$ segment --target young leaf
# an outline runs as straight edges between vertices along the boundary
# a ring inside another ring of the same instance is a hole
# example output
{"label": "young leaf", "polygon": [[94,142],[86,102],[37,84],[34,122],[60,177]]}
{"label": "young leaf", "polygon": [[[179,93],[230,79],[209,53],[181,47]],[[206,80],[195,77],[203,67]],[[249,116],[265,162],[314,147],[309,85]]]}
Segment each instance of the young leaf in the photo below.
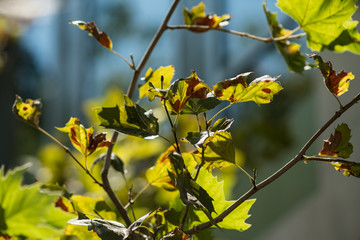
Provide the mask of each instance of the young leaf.
{"label": "young leaf", "polygon": [[146,177],[147,179],[150,184],[158,187],[163,188],[169,191],[173,191],[176,189],[175,184],[172,180],[169,175],[169,171],[175,174],[172,169],[170,160],[168,157],[169,154],[175,151],[174,147],[172,146],[158,158],[156,162],[156,165],[152,167],[146,171]]}
{"label": "young leaf", "polygon": [[112,42],[111,40],[106,33],[102,31],[100,32],[94,22],[75,21],[71,21],[70,19],[69,23],[73,25],[78,26],[81,30],[88,31],[90,36],[92,36],[101,44],[105,47],[109,49],[112,49]]}
{"label": "young leaf", "polygon": [[4,176],[4,167],[0,168],[0,232],[16,238],[42,239],[51,239],[55,237],[60,237],[64,230],[67,221],[74,216],[55,207],[55,203],[59,197],[59,195],[40,192],[41,184],[39,183],[23,186],[21,185],[24,172],[25,172],[29,165],[25,165],[8,171]]}
{"label": "young leaf", "polygon": [[317,63],[320,70],[323,76],[325,85],[330,92],[337,96],[339,96],[348,91],[350,80],[354,79],[354,75],[350,72],[351,73],[348,73],[343,70],[339,73],[337,74],[333,68],[332,65],[331,61],[325,62],[324,63],[322,59],[318,54],[314,54],[309,57],[315,58],[314,59]]}
{"label": "young leaf", "polygon": [[106,133],[101,133],[94,136],[94,128],[92,127],[87,129],[83,126],[78,118],[71,117],[67,124],[62,128],[57,128],[58,130],[63,132],[68,133],[70,139],[73,146],[79,151],[86,157],[103,147],[108,147],[112,144],[110,141],[106,141]]}
{"label": "young leaf", "polygon": [[302,0],[278,0],[277,6],[284,12],[293,18],[307,35],[307,43],[310,48],[315,51],[321,51],[323,47],[328,45],[338,38],[345,29],[343,25],[347,21],[352,19],[351,17],[357,9],[356,5],[356,0],[332,0],[334,1],[322,0],[313,1],[309,0],[304,1]]}
{"label": "young leaf", "polygon": [[153,116],[152,110],[147,111],[138,105],[133,103],[131,99],[126,96],[124,97],[125,101],[124,106],[120,107],[119,106],[111,107],[102,107],[98,114],[101,123],[100,125],[106,128],[110,128],[123,133],[140,137],[147,138],[153,138],[158,136],[159,128],[157,118]]}
{"label": "young leaf", "polygon": [[[304,71],[305,67],[310,66],[306,62],[306,58],[300,51],[300,45],[296,43],[292,42],[288,40],[283,40],[281,41],[275,41],[274,43],[276,47],[279,51],[285,60],[290,70],[298,73],[302,73]],[[274,38],[286,36],[290,30],[284,29],[282,25],[278,23],[277,17],[277,13],[272,13],[266,9],[266,5],[264,2],[263,8],[267,18],[268,23],[271,33]]]}
{"label": "young leaf", "polygon": [[[236,201],[228,201],[225,199],[224,188],[224,181],[218,182],[216,177],[212,176],[211,172],[201,170],[197,180],[199,184],[201,184],[208,193],[213,197],[214,201],[214,206],[216,213],[220,214],[221,213],[232,204]],[[219,227],[226,229],[232,229],[237,230],[244,231],[250,227],[251,225],[245,222],[246,219],[251,216],[248,213],[251,207],[254,203],[256,199],[251,199],[244,202],[220,222],[218,224]],[[197,214],[200,223],[207,222],[208,218],[204,213],[200,211],[196,211],[196,216]],[[217,216],[213,216],[214,219]]]}
{"label": "young leaf", "polygon": [[[162,66],[159,68],[154,70],[151,68],[148,69],[145,75],[145,82],[143,85],[139,86],[139,98],[147,97],[149,93],[149,89],[155,88],[160,89],[165,89],[169,88],[170,84],[170,82],[174,76],[175,70],[173,66],[169,65],[170,66],[162,67]],[[163,82],[161,82],[161,78],[163,75]],[[150,88],[150,83],[152,84]]]}
{"label": "young leaf", "polygon": [[213,87],[215,95],[218,99],[230,101],[232,104],[240,102],[254,101],[257,105],[268,103],[273,99],[273,96],[283,89],[279,82],[274,81],[279,77],[271,77],[267,75],[257,78],[247,85],[246,80],[248,76],[252,73],[250,72],[240,74],[233,78],[219,82]]}
{"label": "young leaf", "polygon": [[192,75],[185,79],[180,79],[174,82],[170,87],[168,92],[166,96],[167,100],[166,103],[169,109],[177,114],[181,113],[190,99],[200,99],[204,100],[208,98],[208,94],[211,89],[204,83],[200,80],[194,71]]}
{"label": "young leaf", "polygon": [[349,158],[353,151],[353,147],[351,143],[349,142],[351,137],[351,131],[347,125],[347,124],[343,123],[342,124],[337,126],[334,133],[330,135],[329,139],[325,140],[324,141],[323,147],[319,155],[322,156],[338,157],[345,158]]}
{"label": "young leaf", "polygon": [[[183,8],[183,12],[185,23],[185,25],[196,25],[207,26],[213,28],[217,28],[222,27],[228,25],[231,18],[232,17],[228,14],[222,15],[223,16],[218,16],[215,14],[211,16],[210,15],[206,15],[205,10],[205,6],[203,2],[201,2],[196,6],[192,7],[192,9],[190,10],[186,8]],[[207,29],[190,29],[190,31],[197,32],[205,32],[209,30]]]}
{"label": "young leaf", "polygon": [[30,125],[36,128],[39,126],[39,118],[41,114],[41,110],[42,104],[40,100],[38,98],[37,100],[27,99],[24,103],[20,96],[16,95],[16,99],[13,105],[12,109],[14,114],[22,120],[29,124]]}

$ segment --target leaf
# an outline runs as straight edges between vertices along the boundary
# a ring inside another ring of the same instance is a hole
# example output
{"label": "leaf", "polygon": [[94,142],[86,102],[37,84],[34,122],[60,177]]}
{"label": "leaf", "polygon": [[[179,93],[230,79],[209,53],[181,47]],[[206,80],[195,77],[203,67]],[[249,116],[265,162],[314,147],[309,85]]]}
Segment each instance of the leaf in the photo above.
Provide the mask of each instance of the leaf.
{"label": "leaf", "polygon": [[169,156],[172,166],[175,172],[175,180],[176,186],[179,190],[180,198],[185,205],[193,205],[201,209],[205,208],[209,213],[214,212],[213,202],[212,204],[213,199],[199,184],[193,181],[188,171],[185,167],[184,160],[180,154],[173,152]]}
{"label": "leaf", "polygon": [[69,23],[73,25],[78,26],[81,30],[88,31],[90,36],[92,36],[101,44],[105,47],[109,49],[112,49],[113,45],[111,40],[106,33],[102,31],[100,32],[95,23],[93,22],[75,21],[71,21],[70,19]]}
{"label": "leaf", "polygon": [[[183,8],[183,14],[185,22],[185,25],[194,25],[207,26],[211,28],[217,28],[222,27],[228,25],[231,18],[232,17],[228,14],[227,14],[220,16],[216,15],[218,14],[210,15],[206,15],[205,10],[205,5],[202,1],[196,6],[192,7],[192,9],[190,10],[186,8]],[[209,30],[210,29],[189,29],[190,31],[197,32],[205,32]]]}
{"label": "leaf", "polygon": [[[212,174],[208,171],[200,171],[197,182],[202,185],[207,192],[212,196],[214,200],[214,204],[215,212],[220,214],[232,204],[236,201],[228,201],[225,199],[224,186],[224,181],[218,182],[216,177],[212,176]],[[256,199],[251,199],[244,202],[220,222],[218,224],[219,227],[226,229],[232,229],[236,230],[243,231],[247,230],[251,225],[245,222],[246,219],[251,216],[248,213],[251,207],[254,203]],[[200,223],[208,222],[208,217],[204,213],[200,211],[195,211]],[[214,212],[213,217],[214,219],[216,216]]]}
{"label": "leaf", "polygon": [[33,239],[51,239],[54,237],[59,237],[63,232],[65,224],[72,216],[58,208],[55,207],[55,203],[59,197],[59,195],[40,192],[41,183],[39,183],[23,186],[21,184],[24,173],[29,166],[29,164],[8,171],[4,176],[4,166],[0,170],[0,232],[14,237],[18,236],[27,237]]}
{"label": "leaf", "polygon": [[[306,58],[300,51],[301,45],[295,43],[288,40],[283,40],[281,41],[275,41],[274,43],[276,47],[279,51],[285,60],[290,70],[298,73],[302,73],[305,69],[305,67],[309,67],[309,64],[306,63]],[[266,5],[267,4],[263,3],[263,7],[273,39],[274,38],[286,36],[291,30],[284,29],[282,25],[278,23],[277,17],[277,13],[272,13],[266,9]]]}
{"label": "leaf", "polygon": [[102,107],[98,114],[101,123],[100,125],[106,128],[110,128],[123,133],[140,137],[147,138],[153,138],[158,136],[159,129],[159,125],[156,116],[155,118],[151,110],[147,111],[138,105],[133,103],[131,99],[126,96],[124,96],[125,101],[124,106],[120,107],[119,106],[111,107]]}
{"label": "leaf", "polygon": [[333,70],[332,64],[330,61],[326,62],[323,62],[322,58],[317,54],[312,54],[314,55],[310,55],[317,63],[320,70],[323,76],[325,84],[328,90],[332,93],[337,96],[339,96],[343,94],[348,91],[350,80],[354,79],[354,75],[350,72],[351,73],[348,73],[343,70],[339,73],[337,74],[334,69]]}
{"label": "leaf", "polygon": [[222,102],[216,98],[213,94],[209,92],[204,99],[198,98],[190,98],[187,102],[185,106],[181,112],[181,114],[190,114],[197,115],[203,112],[206,112],[214,108]]}
{"label": "leaf", "polygon": [[283,89],[279,82],[274,81],[280,76],[275,77],[271,77],[267,75],[257,78],[247,85],[246,80],[248,76],[252,73],[250,72],[240,74],[233,78],[219,82],[213,87],[215,95],[218,99],[223,100],[230,101],[232,104],[240,102],[254,101],[257,105],[268,103],[273,99],[273,96]]}
{"label": "leaf", "polygon": [[40,100],[38,98],[37,100],[27,99],[24,103],[20,96],[16,95],[16,99],[14,103],[12,108],[13,112],[16,116],[30,125],[36,128],[38,128],[39,124],[39,118],[41,114],[41,110],[42,104]]}
{"label": "leaf", "polygon": [[[120,159],[119,155],[118,157],[115,153],[112,153],[110,159],[110,161],[111,165],[114,169],[122,174],[124,174],[124,162]],[[104,153],[102,154],[100,154],[93,162],[91,168],[91,172],[93,168],[93,167],[98,164],[105,161],[106,155],[108,154]]]}
{"label": "leaf", "polygon": [[356,5],[356,0],[334,0],[330,1],[326,0],[319,0],[315,1],[307,0],[306,1],[300,0],[278,0],[277,5],[281,10],[293,18],[307,35],[307,41],[308,47],[315,51],[321,51],[324,45],[327,46],[340,36],[341,33],[345,30],[344,25],[345,22],[353,19],[351,17],[357,9]]}
{"label": "leaf", "polygon": [[70,119],[63,128],[55,128],[61,131],[67,133],[71,141],[72,145],[86,157],[90,155],[95,152],[101,148],[111,146],[112,143],[110,141],[106,141],[106,133],[101,133],[94,136],[94,128],[92,127],[87,129],[83,126],[78,118],[71,117]]}
{"label": "leaf", "polygon": [[177,114],[181,113],[190,99],[200,99],[204,100],[208,98],[208,94],[211,89],[204,83],[199,79],[195,71],[194,70],[192,75],[185,79],[180,79],[176,81],[171,85],[167,94],[165,98],[167,99],[166,103],[169,109],[170,110]]}
{"label": "leaf", "polygon": [[225,131],[229,129],[234,121],[234,119],[227,119],[225,116],[224,118],[218,119],[213,125],[210,129],[210,131],[214,132],[219,131]]}
{"label": "leaf", "polygon": [[158,158],[156,162],[156,165],[150,168],[146,171],[146,177],[149,183],[150,184],[164,189],[169,191],[173,191],[176,189],[175,184],[170,177],[168,173],[169,171],[175,174],[172,169],[170,160],[168,157],[169,154],[175,151],[174,147],[172,146]]}
{"label": "leaf", "polygon": [[339,172],[343,171],[343,175],[347,176],[348,177],[351,175],[355,177],[356,177],[360,178],[360,163],[352,162],[346,161],[348,162],[342,162],[334,160],[335,161],[329,162],[329,163],[334,166],[335,170],[339,171]]}
{"label": "leaf", "polygon": [[[149,92],[149,89],[153,88],[164,89],[169,88],[170,84],[170,82],[174,76],[175,70],[173,66],[169,65],[170,66],[162,67],[162,66],[159,68],[154,70],[153,72],[152,67],[148,69],[145,75],[145,82],[143,85],[139,86],[139,99],[148,96]],[[153,87],[150,87],[149,83],[151,83]],[[161,81],[161,77],[163,77],[163,82]]]}
{"label": "leaf", "polygon": [[349,51],[358,54],[360,54],[360,35],[358,31],[357,30],[358,21],[352,21],[352,20],[344,23],[343,25],[345,29],[335,40],[325,47],[326,48],[330,50],[340,52]]}
{"label": "leaf", "polygon": [[351,137],[351,131],[347,125],[347,124],[343,123],[342,124],[337,126],[334,133],[330,135],[329,139],[325,140],[324,141],[323,147],[319,155],[322,156],[338,157],[345,158],[349,158],[353,151],[353,146],[349,141]]}

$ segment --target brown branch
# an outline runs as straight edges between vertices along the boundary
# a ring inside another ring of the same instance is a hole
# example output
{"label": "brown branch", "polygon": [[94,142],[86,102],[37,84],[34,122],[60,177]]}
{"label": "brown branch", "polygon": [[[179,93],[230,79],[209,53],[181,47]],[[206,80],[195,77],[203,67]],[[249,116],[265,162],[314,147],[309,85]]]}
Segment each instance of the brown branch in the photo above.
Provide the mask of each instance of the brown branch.
{"label": "brown branch", "polygon": [[156,45],[159,40],[164,32],[167,28],[167,25],[170,19],[180,0],[174,0],[174,1],[169,10],[163,22],[157,31],[142,58],[139,64],[134,70],[134,74],[128,89],[127,94],[128,97],[131,98],[135,89],[137,81],[142,70]]}
{"label": "brown branch", "polygon": [[275,38],[271,37],[262,37],[243,32],[233,31],[235,30],[230,30],[222,28],[213,28],[208,26],[196,25],[177,25],[175,26],[167,26],[167,29],[173,30],[177,29],[196,30],[210,30],[219,31],[232,34],[237,36],[250,38],[251,39],[266,42],[283,41],[281,40],[300,38],[306,35],[305,33],[302,33],[294,35],[288,35],[280,37]]}
{"label": "brown branch", "polygon": [[336,120],[346,111],[359,101],[360,101],[360,92],[350,102],[341,109],[334,114],[321,128],[313,135],[296,156],[276,172],[272,175],[260,183],[253,187],[231,205],[223,212],[211,221],[199,225],[185,232],[185,234],[190,235],[194,234],[200,231],[208,228],[217,223],[221,222],[228,215],[238,207],[246,200],[248,199],[257,192],[261,189],[265,187],[277,179],[281,176],[291,168],[298,162],[304,159],[304,155],[309,148],[328,127]]}

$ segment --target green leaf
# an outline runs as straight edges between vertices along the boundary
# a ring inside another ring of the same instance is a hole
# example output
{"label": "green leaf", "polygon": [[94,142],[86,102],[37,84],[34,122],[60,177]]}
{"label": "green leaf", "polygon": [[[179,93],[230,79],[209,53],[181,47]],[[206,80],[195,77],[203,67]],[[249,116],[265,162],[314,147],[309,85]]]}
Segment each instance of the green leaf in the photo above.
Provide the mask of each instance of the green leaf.
{"label": "green leaf", "polygon": [[[310,65],[306,63],[306,57],[301,53],[300,49],[301,45],[295,43],[288,40],[283,40],[281,41],[275,41],[274,43],[276,47],[279,51],[285,60],[290,70],[299,73],[301,73]],[[284,29],[282,25],[278,23],[277,17],[277,13],[272,13],[266,9],[266,5],[264,2],[263,8],[266,15],[269,27],[273,38],[281,37],[285,36],[289,34],[290,30]]]}
{"label": "green leaf", "polygon": [[78,27],[82,30],[90,32],[89,33],[89,35],[94,37],[100,44],[109,49],[112,49],[113,44],[110,38],[106,33],[102,31],[100,32],[95,23],[93,22],[87,22],[76,20],[78,21],[71,21],[70,19],[69,23]]}
{"label": "green leaf", "polygon": [[214,211],[213,202],[212,204],[213,199],[199,184],[193,181],[188,171],[185,167],[184,160],[180,154],[173,152],[169,156],[171,163],[175,172],[175,177],[176,186],[179,190],[180,194],[180,198],[185,205],[193,205],[198,208],[202,209],[204,208],[210,213]]}
{"label": "green leaf", "polygon": [[41,110],[42,104],[40,100],[38,98],[37,100],[27,99],[24,103],[20,96],[16,95],[16,99],[14,103],[12,108],[13,112],[16,116],[30,125],[36,128],[39,126],[39,118],[41,114]]}
{"label": "green leaf", "polygon": [[158,158],[156,162],[156,165],[150,168],[146,171],[146,177],[148,181],[151,185],[159,187],[169,191],[173,191],[177,188],[175,188],[175,184],[170,177],[168,173],[169,171],[174,173],[172,169],[170,160],[168,157],[169,154],[175,151],[174,147],[172,146]]}
{"label": "green leaf", "polygon": [[330,135],[329,139],[325,140],[324,141],[323,147],[320,153],[319,152],[319,156],[327,156],[334,157],[349,158],[353,151],[353,145],[349,142],[351,137],[351,131],[347,125],[347,124],[343,123],[342,124],[337,126],[334,133]]}
{"label": "green leaf", "polygon": [[23,174],[30,165],[24,165],[9,171],[4,175],[4,168],[0,168],[0,231],[13,237],[20,236],[24,236],[33,239],[49,239],[60,236],[63,233],[65,224],[72,216],[58,208],[55,207],[55,203],[59,197],[59,195],[40,192],[41,183],[39,183],[23,186],[21,184]]}
{"label": "green leaf", "polygon": [[[183,8],[183,13],[185,24],[186,25],[196,25],[207,26],[213,28],[217,28],[222,27],[228,25],[231,18],[230,14],[225,14],[221,16],[216,15],[218,14],[211,15],[207,15],[205,12],[205,5],[202,1],[196,6],[192,7],[192,9],[190,10],[186,8]],[[209,30],[207,29],[190,29],[190,31],[197,32],[205,32]]]}
{"label": "green leaf", "polygon": [[112,143],[110,141],[106,141],[106,133],[101,133],[94,136],[94,128],[92,127],[87,129],[83,126],[78,118],[71,117],[70,119],[63,128],[55,128],[58,130],[63,132],[68,133],[69,138],[73,146],[86,157],[90,155],[95,152],[101,148],[105,147],[109,147]]}
{"label": "green leaf", "polygon": [[271,77],[267,75],[257,78],[247,85],[246,80],[248,76],[252,73],[250,72],[240,74],[233,78],[219,82],[213,87],[215,95],[218,99],[223,100],[230,101],[232,104],[240,102],[254,101],[257,105],[268,103],[273,99],[273,96],[283,89],[279,82],[274,81],[280,76],[275,77]]}
{"label": "green leaf", "polygon": [[347,176],[347,177],[351,176],[349,175],[360,178],[360,163],[352,162],[346,161],[348,162],[342,162],[334,160],[335,161],[329,162],[329,163],[334,166],[335,170],[339,171],[339,172],[343,171],[343,175]]}
{"label": "green leaf", "polygon": [[[216,213],[220,214],[221,213],[232,204],[236,201],[228,201],[225,199],[224,186],[224,181],[218,182],[216,177],[212,176],[212,174],[208,171],[200,171],[197,182],[203,186],[209,194],[213,197],[214,201],[215,214],[214,212],[211,217],[216,218]],[[250,227],[251,225],[245,222],[246,219],[251,216],[248,213],[251,207],[254,203],[256,199],[251,199],[244,202],[220,222],[218,224],[219,227],[226,229],[232,229],[237,230],[244,231]],[[199,211],[195,211],[195,212],[199,219],[198,221],[201,223],[207,222],[208,218],[203,212]]]}
{"label": "green leaf", "polygon": [[224,118],[218,119],[213,125],[210,129],[210,131],[214,132],[219,131],[225,131],[229,129],[234,121],[234,119],[227,119],[225,116]]}
{"label": "green leaf", "polygon": [[206,112],[214,108],[222,102],[216,98],[212,93],[208,93],[205,99],[197,98],[190,98],[187,102],[185,106],[181,112],[181,114],[190,114],[197,115],[203,112]]}
{"label": "green leaf", "polygon": [[[139,98],[141,98],[145,97],[149,95],[149,89],[154,88],[161,89],[165,89],[169,88],[170,84],[170,82],[174,76],[175,70],[173,66],[169,65],[170,66],[162,67],[162,66],[159,68],[154,70],[151,68],[148,69],[145,75],[145,82],[143,85],[139,86]],[[161,81],[161,77],[163,77],[163,82]],[[151,86],[149,85],[151,82]]]}
{"label": "green leaf", "polygon": [[344,23],[349,20],[352,20],[351,16],[353,15],[357,8],[355,5],[357,0],[319,0],[315,1],[307,0],[278,0],[277,6],[284,12],[293,18],[307,35],[307,41],[308,47],[315,51],[321,51],[323,47],[330,44],[339,37],[341,33],[345,30]]}
{"label": "green leaf", "polygon": [[[124,163],[121,159],[120,157],[113,153],[112,153],[110,158],[111,164],[111,165],[114,169],[122,174],[124,174]],[[105,159],[107,154],[106,153],[102,153],[94,160],[91,166],[91,172],[93,168],[93,167],[98,164],[105,161]]]}
{"label": "green leaf", "polygon": [[131,99],[124,95],[125,103],[123,107],[116,106],[114,107],[102,107],[100,112],[99,110],[98,116],[101,122],[101,126],[108,128],[114,129],[125,134],[127,134],[145,138],[154,138],[158,136],[159,128],[157,118],[153,116],[152,110],[147,111],[138,105],[133,103]]}
{"label": "green leaf", "polygon": [[358,31],[357,32],[357,27],[358,21],[348,21],[343,24],[343,25],[345,29],[340,35],[339,37],[332,42],[327,46],[324,46],[328,49],[334,51],[340,52],[349,51],[358,54],[360,54],[360,35]]}
{"label": "green leaf", "polygon": [[324,82],[328,90],[336,96],[339,96],[343,94],[348,91],[350,80],[354,79],[354,75],[350,72],[351,73],[348,73],[342,70],[341,72],[337,74],[333,68],[332,65],[331,61],[325,62],[321,58],[318,54],[314,54],[309,57],[315,58],[314,59],[317,63],[320,70],[323,76],[324,80]]}

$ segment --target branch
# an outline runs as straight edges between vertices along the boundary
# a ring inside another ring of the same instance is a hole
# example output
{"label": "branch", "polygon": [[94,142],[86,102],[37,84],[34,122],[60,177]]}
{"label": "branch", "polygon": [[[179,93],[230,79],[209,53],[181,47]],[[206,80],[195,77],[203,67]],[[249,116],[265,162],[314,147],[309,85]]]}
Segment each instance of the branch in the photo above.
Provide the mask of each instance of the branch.
{"label": "branch", "polygon": [[174,0],[174,1],[161,25],[155,35],[148,47],[141,60],[138,66],[134,70],[134,74],[128,89],[127,94],[128,97],[131,98],[135,89],[137,81],[141,72],[157,43],[161,37],[164,32],[167,28],[168,21],[169,21],[180,0]]}
{"label": "branch", "polygon": [[317,161],[329,163],[338,163],[350,165],[357,165],[360,163],[351,162],[353,161],[348,161],[342,158],[337,157],[333,157],[315,156],[304,156],[304,161]]}
{"label": "branch", "polygon": [[194,234],[202,230],[209,228],[216,223],[220,222],[228,215],[238,207],[245,201],[261,189],[265,187],[277,179],[281,176],[291,168],[298,162],[304,159],[304,155],[309,148],[328,127],[336,120],[346,111],[359,101],[360,101],[360,92],[350,102],[341,109],[334,114],[321,128],[313,135],[296,156],[276,172],[272,175],[260,183],[253,187],[231,205],[223,212],[211,221],[199,225],[185,232],[185,234],[190,235]]}
{"label": "branch", "polygon": [[[213,28],[209,26],[197,25],[178,25],[174,26],[167,26],[167,29],[173,30],[177,29],[196,30],[210,30],[219,31],[231,34],[242,37],[246,37],[251,39],[256,40],[267,43],[267,42],[282,41],[282,40],[300,38],[307,35],[305,33],[295,34],[297,35],[292,35],[292,34],[280,37],[275,38],[271,37],[266,37],[268,38],[253,35],[248,33],[231,30],[220,28]],[[298,30],[297,28],[296,31]]]}
{"label": "branch", "polygon": [[112,144],[112,145],[108,147],[108,149],[104,164],[101,175],[103,183],[103,188],[110,198],[114,204],[121,216],[124,220],[127,226],[130,226],[132,223],[124,207],[113,191],[110,185],[108,178],[108,172],[110,167],[111,155],[113,147],[117,139],[119,132],[115,131],[111,140]]}

